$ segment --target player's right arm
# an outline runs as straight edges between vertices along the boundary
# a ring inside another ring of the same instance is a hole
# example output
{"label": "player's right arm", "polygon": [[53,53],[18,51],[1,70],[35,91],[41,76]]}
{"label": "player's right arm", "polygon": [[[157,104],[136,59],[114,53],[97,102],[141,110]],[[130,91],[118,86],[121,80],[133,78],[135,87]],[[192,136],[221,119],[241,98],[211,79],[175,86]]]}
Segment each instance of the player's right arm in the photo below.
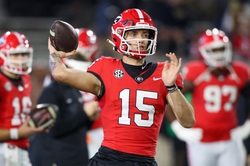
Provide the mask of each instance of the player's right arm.
{"label": "player's right arm", "polygon": [[74,52],[74,51],[67,53],[60,51],[56,51],[54,47],[50,44],[50,40],[48,40],[48,47],[50,54],[50,60],[49,64],[51,73],[54,79],[60,83],[69,85],[70,86],[80,90],[83,91],[92,93],[96,95],[99,95],[101,90],[101,83],[99,79],[95,76],[93,74],[75,69],[66,68],[66,66],[61,62],[61,58],[63,58],[71,56]]}

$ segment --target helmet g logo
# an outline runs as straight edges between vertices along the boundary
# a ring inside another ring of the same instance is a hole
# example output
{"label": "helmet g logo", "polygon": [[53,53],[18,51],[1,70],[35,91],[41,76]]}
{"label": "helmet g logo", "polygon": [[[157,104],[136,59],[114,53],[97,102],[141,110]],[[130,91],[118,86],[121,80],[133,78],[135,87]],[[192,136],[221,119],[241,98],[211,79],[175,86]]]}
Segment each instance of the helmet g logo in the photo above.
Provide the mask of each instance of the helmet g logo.
{"label": "helmet g logo", "polygon": [[122,14],[118,15],[115,19],[113,24],[115,24],[120,21],[122,17],[121,15]]}
{"label": "helmet g logo", "polygon": [[6,41],[2,36],[0,39],[0,45],[2,45],[6,43]]}
{"label": "helmet g logo", "polygon": [[134,26],[134,22],[131,20],[126,20],[125,22],[124,20],[123,26]]}

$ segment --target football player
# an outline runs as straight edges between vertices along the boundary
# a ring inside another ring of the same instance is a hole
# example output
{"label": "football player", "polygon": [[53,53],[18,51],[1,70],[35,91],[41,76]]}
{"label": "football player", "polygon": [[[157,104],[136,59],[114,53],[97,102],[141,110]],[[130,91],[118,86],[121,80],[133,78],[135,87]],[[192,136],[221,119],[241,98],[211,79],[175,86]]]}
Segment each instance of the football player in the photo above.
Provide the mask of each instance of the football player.
{"label": "football player", "polygon": [[[80,55],[85,56],[87,60],[80,65],[77,65],[78,61],[69,64],[69,58],[65,58],[65,64],[72,67],[73,68],[77,66],[79,66],[79,70],[87,71],[88,66],[97,58],[97,56],[99,49],[98,39],[96,34],[90,29],[86,28],[79,28],[77,29],[78,35],[78,46],[77,51]],[[100,147],[103,139],[103,130],[101,120],[101,116],[99,116],[94,122],[90,129],[87,133],[87,142],[89,154],[89,158],[93,157]],[[91,93],[81,91],[83,95],[83,100],[85,104],[96,100],[96,96]]]}
{"label": "football player", "polygon": [[239,93],[242,93],[245,97],[250,98],[250,76],[247,64],[237,61],[232,61],[232,48],[230,40],[223,31],[222,31],[215,28],[211,30],[209,29],[200,37],[199,44],[199,51],[204,61],[193,61],[186,64],[183,69],[184,79],[185,86],[182,91],[184,94],[188,93],[192,93],[191,101],[194,106],[196,123],[192,129],[184,129],[171,115],[171,110],[166,113],[171,122],[172,120],[171,126],[177,137],[187,143],[187,148],[188,158],[190,166],[245,166],[245,150],[241,141],[250,135],[250,119],[247,119],[242,126],[237,126],[237,120],[236,109]]}
{"label": "football player", "polygon": [[50,65],[52,75],[58,82],[69,85],[83,91],[92,93],[98,97],[101,110],[101,115],[104,134],[104,138],[101,146],[96,154],[90,159],[89,166],[102,166],[100,165],[112,166],[116,165],[122,166],[135,165],[156,166],[157,164],[154,158],[156,151],[156,144],[161,124],[164,117],[166,104],[170,105],[174,111],[180,123],[185,127],[192,127],[195,122],[193,108],[183,95],[179,89],[183,87],[183,81],[180,72],[182,62],[181,59],[177,59],[174,53],[165,54],[171,61],[152,63],[146,63],[145,57],[154,55],[156,50],[157,36],[157,29],[150,16],[142,10],[134,8],[123,11],[120,15],[116,17],[111,27],[111,31],[112,41],[109,42],[114,46],[114,50],[123,55],[121,59],[103,56],[93,62],[86,72],[78,70],[66,68],[60,59],[66,57],[71,56],[75,51],[68,53],[55,50],[48,39],[48,46],[50,54]]}
{"label": "football player", "polygon": [[18,32],[8,31],[1,36],[0,41],[0,67],[1,65],[0,73],[0,165],[17,166],[23,165],[28,166],[30,165],[27,149],[29,145],[28,141],[28,137],[36,133],[44,130],[41,128],[33,128],[29,127],[28,123],[29,117],[27,118],[32,106],[31,97],[31,90],[32,86],[29,74],[32,69],[33,49],[30,44],[26,36]]}

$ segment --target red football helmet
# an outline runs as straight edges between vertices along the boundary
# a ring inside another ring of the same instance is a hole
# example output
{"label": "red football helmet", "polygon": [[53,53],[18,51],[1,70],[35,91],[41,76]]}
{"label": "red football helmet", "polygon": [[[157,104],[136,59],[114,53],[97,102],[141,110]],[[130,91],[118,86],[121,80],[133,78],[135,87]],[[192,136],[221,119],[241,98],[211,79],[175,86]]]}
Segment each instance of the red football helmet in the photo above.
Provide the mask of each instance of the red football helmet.
{"label": "red football helmet", "polygon": [[[119,15],[115,18],[114,22],[111,28],[112,32],[111,33],[112,41],[108,41],[114,46],[114,50],[124,55],[131,56],[132,56],[137,59],[141,59],[154,54],[156,50],[157,38],[157,30],[151,18],[147,13],[142,10],[138,9],[129,9],[124,11]],[[144,51],[139,51],[139,45],[138,43],[138,48],[136,51],[131,49],[130,45],[129,45],[127,40],[124,37],[126,32],[130,30],[134,30],[136,29],[145,29],[149,30],[149,38],[145,40],[149,41],[148,42],[148,48]]]}
{"label": "red football helmet", "polygon": [[229,39],[224,32],[215,28],[211,30],[209,29],[203,34],[199,40],[199,50],[201,54],[201,55],[204,59],[206,64],[209,66],[217,68],[220,67],[224,67],[231,63],[232,59],[232,52],[231,43],[229,40]]}
{"label": "red football helmet", "polygon": [[94,61],[97,55],[99,47],[98,43],[98,39],[96,35],[92,30],[85,28],[77,28],[78,38],[78,46],[77,51],[81,52],[81,53],[92,61]]}
{"label": "red football helmet", "polygon": [[[26,74],[30,73],[32,69],[33,53],[33,49],[30,45],[28,40],[25,35],[21,34],[22,33],[11,31],[13,32],[8,31],[2,35],[0,39],[0,56],[1,66],[3,69],[16,74]],[[24,54],[23,58],[21,59],[15,60],[10,57],[11,54],[20,54],[18,53]]]}

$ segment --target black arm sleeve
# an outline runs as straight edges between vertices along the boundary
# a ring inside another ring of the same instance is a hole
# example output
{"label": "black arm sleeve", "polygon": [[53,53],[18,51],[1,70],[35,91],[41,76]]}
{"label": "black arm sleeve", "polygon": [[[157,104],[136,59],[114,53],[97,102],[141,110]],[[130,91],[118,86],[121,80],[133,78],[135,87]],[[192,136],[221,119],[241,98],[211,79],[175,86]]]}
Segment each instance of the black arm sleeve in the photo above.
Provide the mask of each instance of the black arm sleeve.
{"label": "black arm sleeve", "polygon": [[243,89],[241,90],[241,94],[245,97],[250,100],[250,80],[248,80],[248,81],[245,85]]}

